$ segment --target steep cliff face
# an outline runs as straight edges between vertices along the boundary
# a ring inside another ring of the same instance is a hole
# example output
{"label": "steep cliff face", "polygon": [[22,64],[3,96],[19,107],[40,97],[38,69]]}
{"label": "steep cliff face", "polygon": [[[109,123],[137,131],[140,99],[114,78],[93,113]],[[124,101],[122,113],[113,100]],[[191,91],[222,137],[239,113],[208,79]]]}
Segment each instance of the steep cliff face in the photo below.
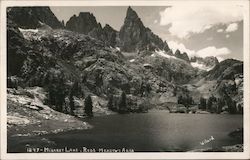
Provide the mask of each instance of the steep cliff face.
{"label": "steep cliff face", "polygon": [[110,25],[106,25],[102,28],[101,24],[97,22],[95,16],[92,14],[88,12],[82,12],[78,15],[80,16],[73,15],[66,24],[66,29],[79,33],[83,34],[88,35],[99,40],[103,41],[106,45],[110,46],[115,47],[117,39],[117,31],[113,29]]}
{"label": "steep cliff face", "polygon": [[7,16],[8,21],[10,19],[18,25],[18,27],[26,29],[29,28],[29,29],[33,29],[41,27],[45,25],[47,25],[54,29],[59,28],[63,28],[63,26],[62,24],[56,17],[50,9],[49,7],[12,7],[7,9],[8,15],[7,13],[8,18]]}
{"label": "steep cliff face", "polygon": [[207,79],[225,80],[234,80],[236,75],[239,74],[243,74],[243,62],[238,60],[232,59],[227,59],[219,63],[211,70],[205,74]]}
{"label": "steep cliff face", "polygon": [[92,30],[100,27],[100,24],[97,23],[96,19],[93,14],[92,14],[88,12],[80,12],[78,16],[75,15],[70,18],[68,22],[67,20],[66,27],[66,29],[80,33],[85,34],[87,34],[92,31]]}
{"label": "steep cliff face", "polygon": [[120,42],[120,46],[122,51],[130,52],[144,50],[152,50],[150,51],[158,50],[162,50],[169,51],[169,48],[166,42],[164,42],[148,28],[146,28],[137,14],[131,7],[128,7],[126,17],[123,25],[119,33]]}
{"label": "steep cliff face", "polygon": [[106,24],[103,29],[103,33],[105,38],[105,41],[104,42],[113,47],[115,47],[117,43],[117,38],[118,32],[111,27],[110,25]]}

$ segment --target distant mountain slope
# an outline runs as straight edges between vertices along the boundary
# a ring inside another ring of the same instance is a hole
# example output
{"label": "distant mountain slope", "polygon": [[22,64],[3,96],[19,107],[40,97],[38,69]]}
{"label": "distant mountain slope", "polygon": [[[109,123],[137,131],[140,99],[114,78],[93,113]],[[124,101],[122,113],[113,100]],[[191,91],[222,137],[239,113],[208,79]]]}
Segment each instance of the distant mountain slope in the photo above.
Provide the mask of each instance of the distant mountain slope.
{"label": "distant mountain slope", "polygon": [[186,52],[182,53],[177,49],[174,55],[176,57],[184,60],[188,62],[190,62],[189,58]]}
{"label": "distant mountain slope", "polygon": [[208,71],[212,69],[218,64],[219,64],[219,62],[217,58],[212,56],[205,57],[205,58],[198,57],[194,56],[196,57],[191,57],[190,62],[192,66],[198,68],[202,70]]}
{"label": "distant mountain slope", "polygon": [[243,74],[243,62],[238,60],[232,59],[226,59],[218,64],[211,70],[205,74],[207,79],[226,80],[234,80],[236,74]]}
{"label": "distant mountain slope", "polygon": [[[120,32],[116,31],[110,26],[106,25],[102,28],[93,15],[89,13],[80,13],[79,16],[75,16],[66,24],[66,28],[55,25],[61,23],[56,19],[45,21],[42,17],[44,10],[49,8],[43,7],[39,10],[27,8],[20,8],[15,12],[15,8],[9,8],[8,14],[7,33],[7,43],[8,87],[12,88],[40,86],[48,93],[48,97],[55,97],[54,93],[57,91],[57,95],[60,101],[60,105],[68,105],[66,101],[84,98],[88,94],[94,95],[106,100],[111,94],[118,98],[124,91],[128,96],[128,104],[133,108],[139,107],[141,102],[147,99],[152,103],[152,107],[160,102],[171,102],[176,103],[178,95],[185,95],[189,94],[196,98],[205,95],[218,94],[218,98],[224,90],[231,96],[241,102],[242,101],[243,67],[243,62],[231,59],[223,61],[219,63],[217,59],[213,57],[190,59],[187,54],[179,51],[174,54],[167,44],[145,27],[136,13],[130,6],[128,9],[124,24]],[[20,15],[31,14],[25,23],[21,23],[16,19],[15,14]],[[194,63],[201,64],[209,68],[210,71],[194,66]],[[77,95],[76,93],[74,99],[71,94],[72,90],[77,90]],[[52,11],[48,11],[48,17],[53,17]],[[52,98],[51,104],[59,103]],[[236,91],[235,86],[238,87]]]}
{"label": "distant mountain slope", "polygon": [[44,25],[45,24],[49,26],[54,29],[59,28],[63,28],[63,26],[62,24],[56,17],[50,9],[49,7],[9,7],[8,10],[8,15],[7,13],[8,18],[6,19],[10,19],[16,23],[20,28],[24,28],[26,29],[28,28],[33,29],[38,28]]}

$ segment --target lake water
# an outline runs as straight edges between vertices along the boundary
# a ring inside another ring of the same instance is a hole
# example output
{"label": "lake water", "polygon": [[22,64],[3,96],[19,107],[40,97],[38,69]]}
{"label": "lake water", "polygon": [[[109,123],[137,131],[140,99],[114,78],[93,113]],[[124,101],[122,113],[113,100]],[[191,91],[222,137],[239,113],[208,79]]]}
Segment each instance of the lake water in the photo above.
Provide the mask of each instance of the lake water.
{"label": "lake water", "polygon": [[[228,134],[234,130],[243,126],[243,115],[229,115],[207,114],[172,114],[162,111],[136,114],[112,115],[92,118],[87,120],[90,124],[94,126],[92,129],[86,130],[78,130],[41,136],[55,142],[56,146],[52,148],[62,148],[67,146],[69,148],[80,148],[84,147],[97,150],[101,148],[110,149],[123,149],[121,148],[132,149],[135,151],[142,151],[146,152],[153,151],[155,152],[160,151],[189,151],[195,149],[224,146],[236,144],[240,142],[228,136]],[[199,143],[209,138],[213,136],[214,140],[204,145]],[[12,152],[14,148],[10,148],[11,152]]]}
{"label": "lake water", "polygon": [[[87,121],[95,128],[88,130],[72,131],[49,136],[50,140],[55,141],[58,146],[66,146],[74,148],[77,147],[81,147],[94,148],[98,150],[98,148],[116,149],[123,148],[132,149],[136,151],[186,151],[199,148],[216,147],[236,144],[239,143],[227,134],[238,128],[243,126],[242,115],[229,115],[207,114],[170,114],[165,112],[156,112],[151,112],[149,113],[135,114],[113,115],[101,117],[95,117]],[[209,138],[213,136],[214,140],[204,145],[199,144],[204,140]]]}

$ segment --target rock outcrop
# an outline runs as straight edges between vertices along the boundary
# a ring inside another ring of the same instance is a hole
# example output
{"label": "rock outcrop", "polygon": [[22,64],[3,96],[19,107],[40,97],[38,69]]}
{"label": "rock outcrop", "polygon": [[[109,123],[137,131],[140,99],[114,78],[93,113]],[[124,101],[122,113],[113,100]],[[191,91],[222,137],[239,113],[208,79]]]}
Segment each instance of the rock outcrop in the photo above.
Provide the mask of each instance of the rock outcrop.
{"label": "rock outcrop", "polygon": [[101,28],[100,24],[99,23],[98,24],[94,15],[88,12],[80,12],[78,16],[75,15],[70,18],[69,21],[67,21],[66,25],[66,29],[80,33],[85,34],[90,34],[88,33],[95,29]]}
{"label": "rock outcrop", "polygon": [[52,28],[54,29],[59,28],[63,28],[63,26],[62,24],[56,17],[50,9],[49,7],[9,7],[7,10],[7,16],[8,21],[10,19],[15,22],[18,26],[18,27],[26,29],[33,29],[41,27],[45,25],[47,25]]}
{"label": "rock outcrop", "polygon": [[169,48],[167,43],[162,41],[158,36],[153,33],[150,29],[145,27],[141,20],[138,16],[136,12],[130,7],[128,7],[126,17],[123,25],[121,28],[119,33],[120,45],[121,50],[127,52],[131,52],[145,50],[151,50],[149,51],[160,50],[169,51]]}
{"label": "rock outcrop", "polygon": [[177,49],[174,55],[175,57],[179,58],[188,62],[190,62],[189,58],[186,52],[182,53]]}
{"label": "rock outcrop", "polygon": [[104,42],[113,47],[115,47],[117,43],[117,38],[118,32],[111,27],[110,25],[106,24],[103,28],[103,32],[105,39],[105,41]]}
{"label": "rock outcrop", "polygon": [[217,58],[213,56],[205,57],[206,58],[198,57],[194,56],[196,57],[191,57],[190,62],[192,63],[196,63],[202,65],[207,68],[211,69],[217,65],[219,64],[219,62]]}
{"label": "rock outcrop", "polygon": [[117,39],[117,31],[113,29],[110,25],[107,24],[102,28],[101,24],[97,22],[95,17],[92,13],[87,12],[83,12],[79,13],[79,16],[73,15],[66,24],[66,29],[83,34],[88,35],[99,40],[103,41],[106,45],[110,46],[115,47]]}
{"label": "rock outcrop", "polygon": [[243,62],[238,60],[232,59],[226,59],[218,64],[210,71],[206,73],[206,75],[207,79],[220,80],[234,80],[236,75],[239,74],[243,74]]}
{"label": "rock outcrop", "polygon": [[66,24],[66,29],[76,32],[88,35],[92,37],[102,41],[107,45],[113,47],[120,47],[121,51],[132,52],[146,50],[154,51],[157,50],[164,50],[170,54],[168,45],[166,41],[162,41],[161,38],[154,34],[149,28],[145,27],[135,11],[130,7],[127,9],[127,14],[125,19],[124,24],[119,32],[113,29],[110,25],[106,25],[102,28],[101,24],[97,22],[95,16],[88,12],[80,12],[79,16],[73,15],[70,19]]}

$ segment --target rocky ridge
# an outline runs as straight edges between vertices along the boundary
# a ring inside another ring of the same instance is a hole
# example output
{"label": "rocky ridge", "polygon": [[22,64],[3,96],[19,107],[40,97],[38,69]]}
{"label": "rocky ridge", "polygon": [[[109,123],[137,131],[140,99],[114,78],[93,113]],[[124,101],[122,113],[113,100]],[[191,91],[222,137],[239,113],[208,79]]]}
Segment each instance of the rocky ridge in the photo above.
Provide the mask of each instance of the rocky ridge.
{"label": "rocky ridge", "polygon": [[54,29],[59,28],[63,28],[63,24],[59,21],[50,9],[49,7],[11,7],[7,8],[7,18],[10,19],[16,23],[18,27],[26,29],[35,29],[46,25]]}
{"label": "rocky ridge", "polygon": [[94,38],[98,39],[110,46],[115,47],[116,43],[117,31],[107,24],[102,28],[101,24],[97,22],[95,16],[92,14],[88,12],[80,12],[78,16],[75,15],[71,17],[67,23],[65,28],[71,31],[87,35],[89,35]]}
{"label": "rocky ridge", "polygon": [[[216,81],[228,77],[237,75],[240,70],[240,66],[236,64],[232,68],[227,70],[222,64],[228,65],[227,61],[219,63],[216,58],[203,58],[189,59],[186,53],[181,53],[178,50],[174,55],[168,47],[166,42],[164,42],[149,29],[145,27],[135,11],[129,6],[124,24],[119,32],[115,31],[111,26],[107,25],[102,28],[100,24],[96,20],[93,14],[87,13],[80,13],[79,16],[73,16],[66,24],[66,28],[56,29],[52,29],[56,20],[47,24],[50,28],[37,25],[35,29],[29,29],[29,24],[20,24],[12,15],[17,14],[15,10],[10,9],[8,12],[9,16],[8,21],[8,87],[13,87],[17,86],[28,87],[39,86],[47,89],[59,86],[63,87],[65,98],[69,98],[69,93],[75,82],[79,84],[81,92],[73,98],[78,99],[84,98],[84,95],[91,94],[107,100],[110,95],[119,96],[123,90],[131,100],[131,106],[137,107],[141,104],[137,103],[147,96],[155,100],[153,104],[157,105],[157,99],[166,101],[175,102],[178,95],[185,94],[189,89],[182,85],[193,81],[199,83],[204,76],[209,80],[215,81],[215,86],[219,83]],[[215,65],[215,69],[208,72],[205,71],[200,73],[199,69],[192,66],[192,63],[198,61],[206,65]],[[136,52],[132,60],[128,61],[123,51]],[[218,77],[217,70],[223,72],[223,78]],[[46,17],[54,17],[52,12],[48,12]],[[150,91],[146,91],[146,86],[150,86]],[[21,11],[25,16],[28,10]],[[194,83],[197,88],[202,87]],[[106,107],[104,103],[99,106]],[[37,19],[42,16],[39,13]],[[102,39],[108,40],[105,43]],[[115,48],[120,46],[120,50]],[[230,72],[231,69],[236,72]],[[218,94],[217,90],[213,90]],[[33,26],[38,23],[34,23]]]}

